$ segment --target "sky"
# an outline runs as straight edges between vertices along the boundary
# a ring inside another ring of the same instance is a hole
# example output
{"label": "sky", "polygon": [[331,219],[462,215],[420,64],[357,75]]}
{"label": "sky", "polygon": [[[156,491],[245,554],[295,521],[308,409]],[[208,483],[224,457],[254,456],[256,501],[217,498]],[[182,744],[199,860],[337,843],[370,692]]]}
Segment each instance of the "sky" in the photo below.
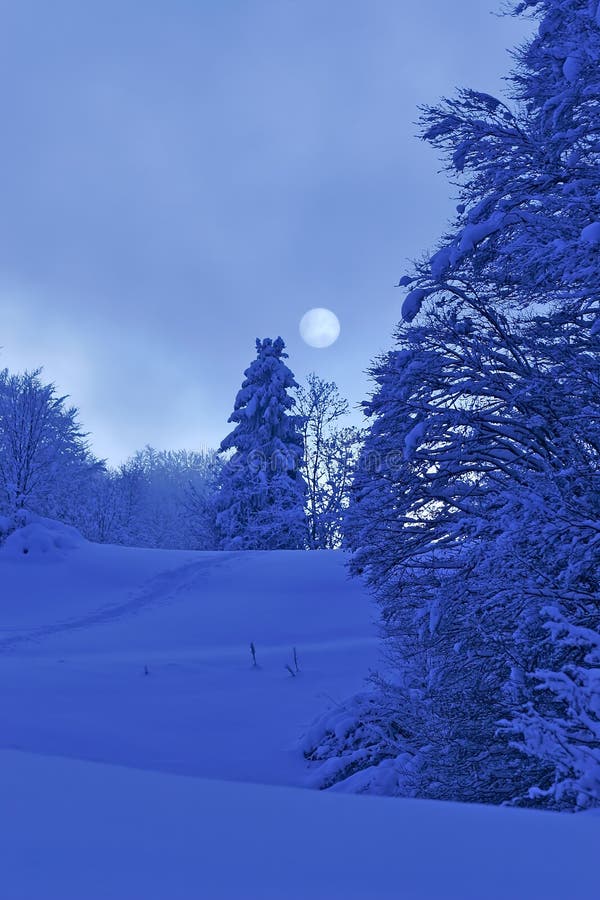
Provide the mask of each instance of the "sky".
{"label": "sky", "polygon": [[[411,260],[434,247],[453,211],[452,193],[433,151],[416,139],[418,108],[463,85],[497,94],[511,63],[507,51],[528,33],[525,23],[494,15],[500,4],[491,0],[425,0],[411,4],[390,0],[137,0],[38,0],[0,1],[0,105],[3,126],[0,155],[0,365],[14,371],[43,366],[45,376],[77,406],[95,452],[115,465],[146,444],[161,448],[216,446],[230,429],[226,422],[258,337],[284,337],[290,366],[301,382],[311,370],[334,382],[355,408],[370,390],[366,371],[373,358],[390,347],[403,296],[395,286]],[[297,324],[311,307],[330,307],[341,321],[341,338],[327,349],[304,345]]]}

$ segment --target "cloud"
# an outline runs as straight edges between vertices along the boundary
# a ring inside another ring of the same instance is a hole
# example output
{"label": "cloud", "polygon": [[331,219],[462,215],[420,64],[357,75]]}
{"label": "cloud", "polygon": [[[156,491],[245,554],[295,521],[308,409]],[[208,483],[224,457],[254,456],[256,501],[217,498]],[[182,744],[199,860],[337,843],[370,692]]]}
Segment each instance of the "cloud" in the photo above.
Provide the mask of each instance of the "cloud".
{"label": "cloud", "polygon": [[186,2],[134,4],[58,0],[51,4],[23,0],[7,9],[3,27],[7,38],[0,62],[0,91],[6,122],[0,152],[3,215],[0,220],[0,272],[3,358],[15,368],[40,364],[78,404],[100,454],[119,458],[145,443],[217,442],[225,433],[227,416],[257,336],[284,335],[298,371],[314,367],[313,358],[297,337],[297,321],[309,306],[332,307],[341,318],[344,331],[335,352],[318,362],[342,380],[352,401],[366,393],[365,371],[373,354],[388,346],[402,297],[393,287],[408,258],[432,247],[451,209],[449,186],[437,173],[438,161],[413,136],[417,104],[434,100],[460,82],[495,91],[509,62],[503,48],[519,42],[524,29],[511,19],[492,19],[480,0],[455,5],[440,1],[408,9],[395,1],[325,3],[318,0],[208,4]]}

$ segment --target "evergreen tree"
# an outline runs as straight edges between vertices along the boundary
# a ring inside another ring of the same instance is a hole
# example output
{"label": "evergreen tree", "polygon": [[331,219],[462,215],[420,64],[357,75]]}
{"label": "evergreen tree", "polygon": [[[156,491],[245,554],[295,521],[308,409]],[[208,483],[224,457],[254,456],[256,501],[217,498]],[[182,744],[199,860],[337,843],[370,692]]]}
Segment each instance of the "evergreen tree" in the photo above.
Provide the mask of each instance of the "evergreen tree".
{"label": "evergreen tree", "polygon": [[303,461],[302,418],[291,413],[294,401],[289,392],[298,386],[291,371],[283,361],[287,356],[283,339],[256,340],[257,357],[245,372],[245,379],[235,401],[234,411],[228,420],[236,425],[220,446],[221,453],[231,452],[223,468],[218,503],[217,525],[223,549],[300,549],[307,545],[307,529],[304,509],[306,488],[301,470]]}

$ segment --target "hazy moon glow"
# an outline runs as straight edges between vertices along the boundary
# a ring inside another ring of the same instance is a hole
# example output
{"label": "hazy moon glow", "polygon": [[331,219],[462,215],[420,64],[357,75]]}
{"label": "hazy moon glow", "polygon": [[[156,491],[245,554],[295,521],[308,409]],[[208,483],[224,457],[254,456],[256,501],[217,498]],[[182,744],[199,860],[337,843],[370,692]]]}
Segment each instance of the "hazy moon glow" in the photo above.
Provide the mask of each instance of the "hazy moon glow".
{"label": "hazy moon glow", "polygon": [[331,310],[324,308],[313,308],[305,313],[300,322],[299,328],[302,339],[309,345],[316,348],[324,348],[333,344],[339,336],[340,332],[340,323],[337,317]]}

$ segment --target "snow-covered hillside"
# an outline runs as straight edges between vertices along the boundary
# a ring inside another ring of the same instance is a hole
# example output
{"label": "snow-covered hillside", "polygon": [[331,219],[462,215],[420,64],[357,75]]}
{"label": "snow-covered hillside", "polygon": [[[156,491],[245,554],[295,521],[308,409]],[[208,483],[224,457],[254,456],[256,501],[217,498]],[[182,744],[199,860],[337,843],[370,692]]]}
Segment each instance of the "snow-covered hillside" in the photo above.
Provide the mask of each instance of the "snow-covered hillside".
{"label": "snow-covered hillside", "polygon": [[[341,552],[242,552],[198,553],[127,549],[69,541],[56,544],[36,540],[27,554],[21,540],[0,549],[0,687],[1,895],[14,900],[46,898],[157,898],[242,897],[564,898],[592,893],[592,849],[600,839],[600,818],[333,795],[291,789],[306,784],[307,770],[298,740],[315,716],[361,687],[365,673],[378,661],[373,609],[360,583],[348,580]],[[258,666],[252,667],[250,641],[255,644]]]}
{"label": "snow-covered hillside", "polygon": [[[302,731],[320,711],[358,688],[375,657],[377,643],[369,602],[358,584],[347,579],[342,553],[256,552],[189,553],[128,549],[87,544],[75,550],[45,555],[0,554],[2,605],[0,639],[0,695],[3,713],[2,746],[179,773],[280,784],[302,784],[306,766],[296,743]],[[249,642],[254,642],[258,666],[253,668]],[[286,666],[295,671],[294,646],[300,671],[292,676]]]}

